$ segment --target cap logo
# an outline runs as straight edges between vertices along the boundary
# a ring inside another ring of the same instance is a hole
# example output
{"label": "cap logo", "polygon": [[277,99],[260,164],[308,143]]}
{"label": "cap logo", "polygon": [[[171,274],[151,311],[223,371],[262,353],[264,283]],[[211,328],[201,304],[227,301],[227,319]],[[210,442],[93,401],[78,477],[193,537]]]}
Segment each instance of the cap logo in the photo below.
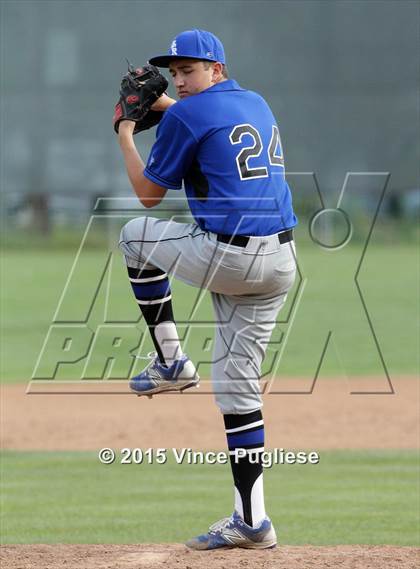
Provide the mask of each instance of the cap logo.
{"label": "cap logo", "polygon": [[176,40],[174,40],[171,45],[170,47],[171,53],[171,55],[177,55],[177,47]]}
{"label": "cap logo", "polygon": [[209,57],[214,57],[213,53],[209,51],[209,52],[206,53],[206,56]]}

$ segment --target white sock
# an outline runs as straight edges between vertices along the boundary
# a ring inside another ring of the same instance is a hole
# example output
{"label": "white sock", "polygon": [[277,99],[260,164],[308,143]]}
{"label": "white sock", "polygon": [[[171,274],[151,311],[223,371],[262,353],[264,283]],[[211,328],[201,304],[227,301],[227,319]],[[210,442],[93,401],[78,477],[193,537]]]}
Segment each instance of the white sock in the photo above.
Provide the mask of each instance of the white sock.
{"label": "white sock", "polygon": [[[251,494],[252,525],[253,528],[258,527],[266,515],[264,499],[263,478],[263,474],[261,474],[255,481],[252,487]],[[235,509],[241,518],[244,519],[242,499],[240,493],[235,486]]]}
{"label": "white sock", "polygon": [[154,334],[162,352],[165,361],[167,366],[170,367],[174,361],[180,358],[183,354],[175,323],[170,321],[162,322],[155,326],[154,330]]}
{"label": "white sock", "polygon": [[264,497],[263,480],[263,475],[262,472],[256,480],[252,488],[251,493],[251,499],[252,517],[253,527],[260,525],[260,524],[266,516]]}

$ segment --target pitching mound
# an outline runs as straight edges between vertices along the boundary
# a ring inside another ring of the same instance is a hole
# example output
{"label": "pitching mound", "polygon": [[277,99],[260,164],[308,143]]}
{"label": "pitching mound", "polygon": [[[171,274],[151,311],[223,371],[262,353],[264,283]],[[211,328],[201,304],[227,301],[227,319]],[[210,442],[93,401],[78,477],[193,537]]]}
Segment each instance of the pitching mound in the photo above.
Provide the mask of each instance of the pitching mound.
{"label": "pitching mound", "polygon": [[416,569],[419,565],[419,550],[415,548],[384,546],[338,546],[334,547],[290,546],[282,546],[274,550],[254,551],[236,549],[210,552],[192,552],[182,545],[162,544],[158,545],[144,544],[142,545],[25,545],[3,546],[0,551],[1,566],[10,569],[32,569],[36,568],[57,569],[141,569],[145,568],[162,569],[207,569],[210,561],[212,569],[225,569],[229,567],[276,569],[302,569],[302,567],[321,568],[362,569]]}

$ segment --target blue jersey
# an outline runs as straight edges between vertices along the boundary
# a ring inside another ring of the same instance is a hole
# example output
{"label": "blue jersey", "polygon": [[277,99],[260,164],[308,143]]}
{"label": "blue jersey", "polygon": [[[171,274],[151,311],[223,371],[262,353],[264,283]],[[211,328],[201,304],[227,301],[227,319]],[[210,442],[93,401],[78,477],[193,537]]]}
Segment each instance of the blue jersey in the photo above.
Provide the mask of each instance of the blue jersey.
{"label": "blue jersey", "polygon": [[146,177],[160,186],[175,190],[181,189],[183,182],[193,218],[202,229],[216,233],[256,236],[269,235],[294,227],[297,221],[293,211],[290,191],[285,176],[283,153],[278,126],[269,107],[263,98],[256,93],[243,89],[233,80],[226,80],[199,93],[180,100],[166,111],[157,129],[157,138],[149,157],[144,173]]}

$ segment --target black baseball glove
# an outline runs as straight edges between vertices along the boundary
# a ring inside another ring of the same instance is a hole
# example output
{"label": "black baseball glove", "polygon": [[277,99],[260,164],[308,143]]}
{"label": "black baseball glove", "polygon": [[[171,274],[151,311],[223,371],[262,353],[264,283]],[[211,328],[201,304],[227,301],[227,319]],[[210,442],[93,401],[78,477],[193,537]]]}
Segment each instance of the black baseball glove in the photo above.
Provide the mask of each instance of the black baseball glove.
{"label": "black baseball glove", "polygon": [[119,125],[122,120],[130,120],[135,122],[134,134],[152,127],[159,123],[163,115],[163,112],[150,110],[153,103],[164,93],[168,86],[168,82],[155,66],[151,65],[145,65],[144,67],[136,69],[129,63],[127,75],[126,73],[121,81],[120,92],[120,99],[116,105],[113,120],[114,131],[118,134]]}

